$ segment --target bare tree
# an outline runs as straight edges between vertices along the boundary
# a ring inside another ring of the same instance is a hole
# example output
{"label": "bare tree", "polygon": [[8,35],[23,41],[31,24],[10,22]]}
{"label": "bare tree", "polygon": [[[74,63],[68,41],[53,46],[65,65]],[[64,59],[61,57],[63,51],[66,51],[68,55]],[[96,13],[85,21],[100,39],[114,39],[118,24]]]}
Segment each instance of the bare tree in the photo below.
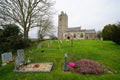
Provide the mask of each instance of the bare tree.
{"label": "bare tree", "polygon": [[27,40],[28,38],[28,33],[30,29],[37,26],[39,24],[36,22],[40,21],[42,15],[43,16],[50,15],[51,9],[52,5],[53,7],[53,2],[52,2],[49,0],[0,0],[0,21],[16,23],[17,24],[22,28],[24,35],[24,39]]}
{"label": "bare tree", "polygon": [[38,33],[38,38],[39,40],[43,40],[43,37],[48,36],[51,34],[53,34],[55,29],[54,25],[53,25],[51,17],[53,16],[47,16],[45,17],[43,19],[43,16],[39,22],[38,27],[39,28]]}

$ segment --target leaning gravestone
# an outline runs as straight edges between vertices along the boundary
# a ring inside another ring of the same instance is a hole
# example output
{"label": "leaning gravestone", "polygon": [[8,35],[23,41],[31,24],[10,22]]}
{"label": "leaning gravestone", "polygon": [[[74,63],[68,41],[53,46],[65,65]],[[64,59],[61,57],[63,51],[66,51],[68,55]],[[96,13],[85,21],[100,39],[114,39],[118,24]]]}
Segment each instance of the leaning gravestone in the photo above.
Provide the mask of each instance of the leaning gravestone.
{"label": "leaning gravestone", "polygon": [[9,52],[1,54],[2,58],[2,63],[4,66],[4,63],[6,63],[10,61],[12,61],[12,52]]}
{"label": "leaning gravestone", "polygon": [[19,64],[24,61],[22,56],[17,56],[15,60],[15,70],[18,70],[19,68]]}

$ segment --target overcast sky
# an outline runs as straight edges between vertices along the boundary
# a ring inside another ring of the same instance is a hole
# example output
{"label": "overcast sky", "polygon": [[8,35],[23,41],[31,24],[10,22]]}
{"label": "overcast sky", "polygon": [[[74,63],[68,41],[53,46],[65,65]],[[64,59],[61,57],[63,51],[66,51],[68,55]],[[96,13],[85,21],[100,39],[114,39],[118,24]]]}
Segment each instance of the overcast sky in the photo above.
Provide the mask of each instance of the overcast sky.
{"label": "overcast sky", "polygon": [[[105,25],[107,24],[111,24],[115,23],[120,22],[120,0],[55,0],[56,3],[55,4],[56,15],[54,15],[54,23],[56,27],[58,24],[58,14],[62,13],[60,12],[62,11],[66,12],[66,13],[68,16],[68,26],[71,27],[77,27],[81,26],[83,30],[84,29],[95,29],[96,31],[101,30],[102,30]],[[37,34],[36,33],[35,29],[32,29],[30,32],[30,37],[36,37]]]}

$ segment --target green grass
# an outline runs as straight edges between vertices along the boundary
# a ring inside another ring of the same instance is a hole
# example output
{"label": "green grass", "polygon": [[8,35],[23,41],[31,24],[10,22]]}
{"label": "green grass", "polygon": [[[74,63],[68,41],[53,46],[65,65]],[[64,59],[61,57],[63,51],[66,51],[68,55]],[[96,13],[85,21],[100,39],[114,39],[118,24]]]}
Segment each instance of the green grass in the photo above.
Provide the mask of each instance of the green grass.
{"label": "green grass", "polygon": [[[63,41],[63,43],[60,49],[58,47],[58,41],[54,41],[51,45],[50,43],[50,47],[48,47],[47,42],[42,42],[43,46],[41,49],[36,46],[38,46],[37,44],[32,46],[29,48],[25,50],[25,55],[30,57],[32,60],[32,62],[53,62],[54,64],[52,71],[49,73],[19,73],[13,72],[14,68],[14,64],[7,65],[3,67],[0,67],[0,80],[120,80],[120,46],[110,41],[106,41],[88,40],[75,40],[74,43],[73,47],[70,46],[70,42],[68,41]],[[99,75],[93,75],[87,74],[89,75],[77,74],[69,72],[64,72],[62,69],[64,62],[64,54],[67,53],[68,57],[68,61],[76,61],[85,58],[97,61],[102,64],[110,68],[114,71],[116,71],[116,73],[110,73]],[[43,53],[40,51],[44,50],[44,52]]]}

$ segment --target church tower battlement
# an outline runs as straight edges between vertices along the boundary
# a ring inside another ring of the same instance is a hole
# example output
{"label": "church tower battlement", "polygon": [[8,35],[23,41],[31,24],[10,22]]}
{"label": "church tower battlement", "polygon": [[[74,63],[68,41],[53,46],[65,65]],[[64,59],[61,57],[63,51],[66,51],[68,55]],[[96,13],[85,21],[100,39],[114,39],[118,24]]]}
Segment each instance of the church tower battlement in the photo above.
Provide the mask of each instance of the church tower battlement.
{"label": "church tower battlement", "polygon": [[63,39],[63,33],[66,32],[66,31],[68,27],[68,18],[67,14],[62,11],[60,15],[58,15],[58,39]]}

